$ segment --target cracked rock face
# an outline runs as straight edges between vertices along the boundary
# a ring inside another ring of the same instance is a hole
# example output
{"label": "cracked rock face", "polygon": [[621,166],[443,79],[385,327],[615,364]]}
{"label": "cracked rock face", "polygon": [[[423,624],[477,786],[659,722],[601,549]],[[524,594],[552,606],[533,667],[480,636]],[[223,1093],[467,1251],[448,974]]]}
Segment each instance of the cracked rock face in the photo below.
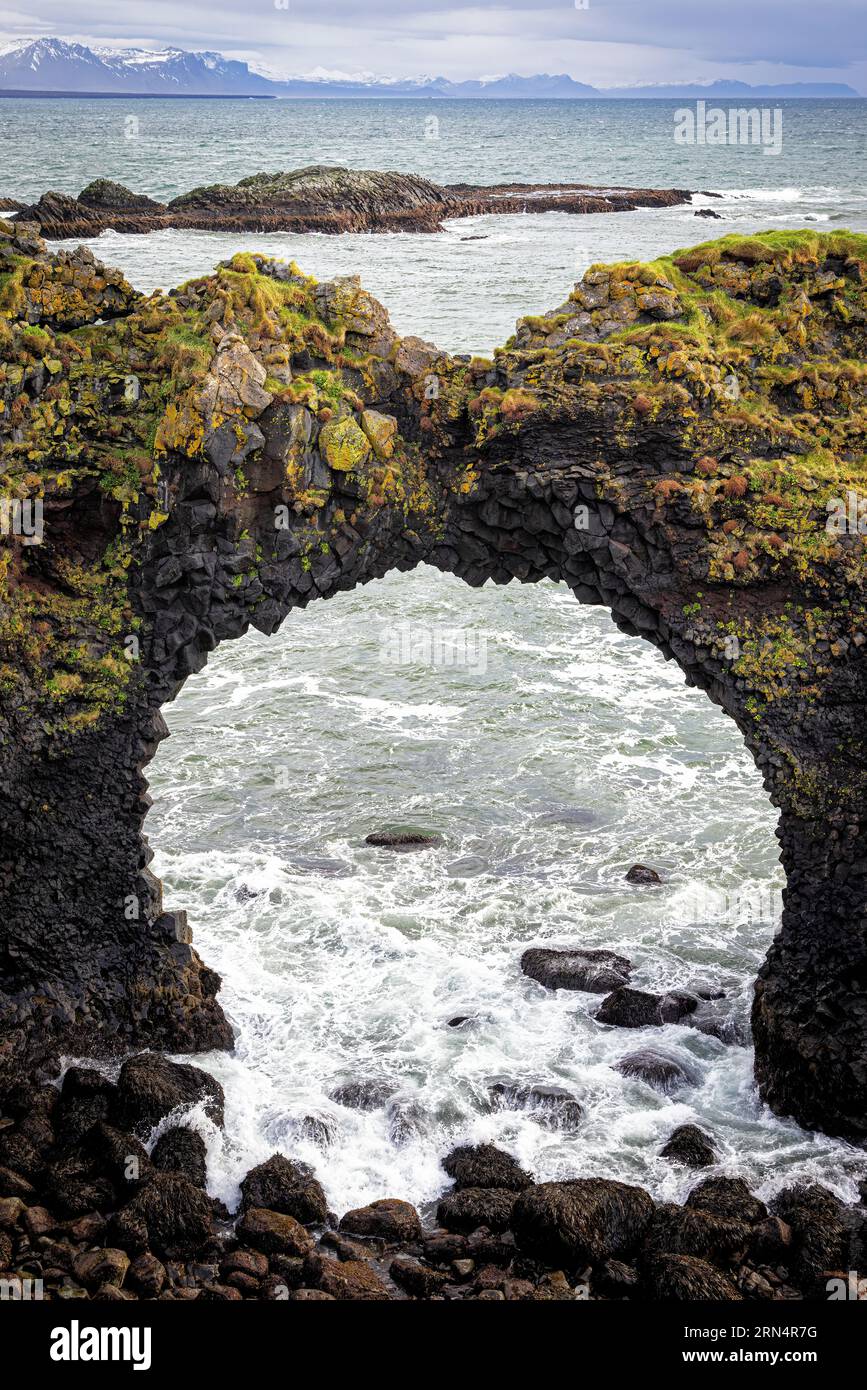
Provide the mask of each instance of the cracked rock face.
{"label": "cracked rock face", "polygon": [[777,233],[708,243],[654,262],[593,268],[559,310],[525,319],[493,360],[456,358],[416,339],[398,339],[383,308],[351,277],[319,286],[296,267],[245,254],[171,293],[142,296],[83,251],[49,254],[28,225],[0,224],[0,496],[8,500],[0,560],[0,1051],[4,1066],[49,1067],[56,1053],[166,1046],[177,1052],[232,1045],[216,996],[220,979],[198,959],[184,914],[165,910],[142,829],[149,804],[144,769],[166,731],[160,711],[219,642],[255,628],[272,634],[293,608],[424,561],[477,585],[549,578],[567,583],[579,601],[605,605],[621,629],[653,643],[737,722],[781,817],[778,832],[788,883],[783,920],[757,984],[753,1020],[758,1082],[769,1104],[810,1126],[859,1137],[867,1133],[867,945],[865,941],[865,552],[857,504],[864,468],[867,240],[850,234]]}

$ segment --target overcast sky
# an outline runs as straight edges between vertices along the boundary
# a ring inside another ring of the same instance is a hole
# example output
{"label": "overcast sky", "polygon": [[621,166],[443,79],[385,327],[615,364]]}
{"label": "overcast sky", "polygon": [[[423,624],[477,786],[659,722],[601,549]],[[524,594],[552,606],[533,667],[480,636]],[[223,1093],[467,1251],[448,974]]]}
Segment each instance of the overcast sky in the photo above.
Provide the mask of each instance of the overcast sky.
{"label": "overcast sky", "polygon": [[7,39],[46,33],[90,43],[215,49],[245,59],[280,76],[300,74],[319,67],[349,73],[368,71],[387,76],[440,75],[455,78],[506,73],[566,72],[593,85],[734,77],[749,81],[844,80],[867,94],[867,7],[864,0],[591,0],[587,9],[576,8],[575,0],[474,0],[287,0],[224,0],[19,0],[8,7],[0,0],[0,32]]}

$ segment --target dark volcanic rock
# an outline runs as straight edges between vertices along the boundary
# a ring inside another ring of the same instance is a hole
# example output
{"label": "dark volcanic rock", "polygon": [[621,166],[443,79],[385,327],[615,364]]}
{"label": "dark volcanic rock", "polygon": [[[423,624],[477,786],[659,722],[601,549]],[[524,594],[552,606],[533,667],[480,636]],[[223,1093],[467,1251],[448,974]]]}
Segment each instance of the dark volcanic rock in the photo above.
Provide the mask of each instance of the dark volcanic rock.
{"label": "dark volcanic rock", "polygon": [[469,1233],[483,1226],[494,1232],[504,1231],[510,1227],[513,1206],[518,1194],[514,1189],[487,1187],[462,1187],[442,1197],[437,1208],[437,1219],[440,1225],[453,1232]]}
{"label": "dark volcanic rock", "polygon": [[745,1253],[750,1240],[751,1228],[747,1223],[719,1216],[701,1209],[671,1204],[659,1204],[644,1237],[643,1253],[648,1255],[661,1254],[679,1254],[695,1256],[709,1260],[713,1263],[731,1262]]}
{"label": "dark volcanic rock", "polygon": [[519,1196],[512,1214],[512,1225],[518,1245],[524,1253],[558,1267],[561,1262],[569,1268],[628,1255],[639,1246],[653,1214],[654,1202],[642,1188],[602,1179],[591,1178],[540,1184]]}
{"label": "dark volcanic rock", "polygon": [[293,1216],[258,1207],[252,1207],[245,1211],[236,1228],[239,1237],[266,1255],[277,1255],[293,1257],[303,1257],[313,1250],[313,1238]]}
{"label": "dark volcanic rock", "polygon": [[673,1161],[682,1163],[693,1168],[709,1167],[718,1160],[711,1138],[695,1125],[687,1124],[675,1129],[660,1152],[661,1156]]}
{"label": "dark volcanic rock", "polygon": [[530,948],[521,957],[521,971],[549,989],[564,989],[606,994],[626,984],[632,969],[631,962],[626,958],[610,951],[600,950]]}
{"label": "dark volcanic rock", "polygon": [[[248,252],[167,294],[141,295],[84,247],[48,249],[28,222],[0,223],[0,445],[9,492],[28,514],[42,503],[48,545],[3,540],[0,708],[0,1020],[0,1090],[12,1076],[57,1075],[56,1058],[151,1048],[180,1053],[233,1045],[217,996],[220,980],[198,957],[183,913],[165,910],[142,834],[149,802],[145,771],[167,729],[161,712],[221,641],[277,630],[293,609],[427,563],[470,584],[555,581],[678,664],[691,687],[708,692],[744,731],[775,807],[787,887],[782,918],[755,990],[752,1021],[759,1092],[776,1111],[860,1141],[867,1135],[867,946],[857,924],[867,893],[867,762],[858,720],[867,689],[863,651],[867,578],[855,564],[858,536],[829,526],[827,478],[856,487],[864,384],[852,367],[866,357],[867,256],[859,236],[841,230],[728,238],[677,252],[672,279],[661,262],[594,266],[557,307],[524,318],[495,360],[463,360],[394,331],[385,310],[351,276],[318,285],[294,266]],[[639,199],[613,190],[451,187],[318,168],[193,192],[166,212],[186,225],[327,228],[436,225],[455,211],[634,206]],[[151,227],[156,213],[117,210],[128,194],[102,189],[87,202],[57,196],[37,214],[56,231],[94,231],[106,217]],[[4,1166],[22,1171],[8,1144],[45,1163],[44,1132],[8,1137]],[[756,660],[753,646],[772,623],[775,660]],[[732,388],[751,402],[747,441]]]}
{"label": "dark volcanic rock", "polygon": [[662,1254],[648,1260],[642,1271],[642,1284],[649,1298],[662,1300],[695,1301],[741,1301],[742,1297],[733,1282],[711,1264],[699,1258],[685,1255]]}
{"label": "dark volcanic rock", "polygon": [[785,1188],[772,1201],[773,1214],[786,1222],[792,1231],[793,1274],[796,1282],[809,1294],[822,1293],[825,1281],[822,1277],[829,1271],[849,1268],[849,1226],[845,1219],[845,1208],[836,1196],[821,1185],[812,1184]]}
{"label": "dark volcanic rock", "polygon": [[614,1026],[634,1028],[679,1022],[694,1012],[699,1002],[695,996],[684,991],[671,992],[662,996],[622,986],[606,997],[595,1014],[597,1021]]}
{"label": "dark volcanic rock", "polygon": [[153,1053],[143,1053],[124,1062],[119,1075],[112,1117],[119,1127],[132,1129],[145,1134],[174,1110],[187,1110],[203,1101],[209,1118],[221,1126],[223,1122],[224,1093],[218,1082],[206,1072],[189,1064],[178,1064]]}
{"label": "dark volcanic rock", "polygon": [[185,1259],[196,1254],[211,1241],[215,1233],[212,1203],[206,1195],[179,1174],[155,1173],[153,1178],[111,1221],[111,1234],[120,1246],[132,1254],[138,1254],[149,1249],[158,1255],[172,1259]]}
{"label": "dark volcanic rock", "polygon": [[441,843],[441,837],[435,834],[417,831],[383,831],[369,833],[365,839],[365,843],[372,846],[405,852],[433,847]]}
{"label": "dark volcanic rock", "polygon": [[78,196],[77,202],[88,208],[109,212],[116,211],[161,213],[165,210],[165,205],[155,201],[144,195],[134,193],[122,185],[107,179],[98,179],[91,182]]}
{"label": "dark volcanic rock", "polygon": [[719,1216],[751,1224],[764,1219],[768,1215],[765,1204],[753,1196],[743,1179],[724,1177],[705,1178],[691,1190],[686,1200],[687,1206],[707,1211]]}
{"label": "dark volcanic rock", "polygon": [[242,1206],[246,1209],[252,1207],[266,1208],[292,1216],[301,1223],[317,1223],[325,1220],[328,1209],[324,1191],[310,1168],[305,1164],[291,1161],[279,1154],[274,1154],[266,1161],[251,1170],[241,1182]]}
{"label": "dark volcanic rock", "polygon": [[352,1235],[381,1238],[394,1243],[401,1242],[411,1243],[421,1238],[421,1225],[417,1211],[412,1205],[397,1199],[381,1199],[366,1206],[347,1212],[340,1221],[340,1230]]}
{"label": "dark volcanic rock", "polygon": [[533,1179],[512,1156],[490,1144],[460,1146],[451,1151],[442,1161],[442,1166],[458,1188],[466,1187],[479,1188],[497,1188],[521,1191],[533,1185]]}
{"label": "dark volcanic rock", "polygon": [[625,1056],[616,1065],[616,1070],[625,1076],[638,1078],[654,1088],[669,1094],[693,1084],[695,1079],[687,1068],[676,1058],[651,1049],[643,1049]]}
{"label": "dark volcanic rock", "polygon": [[54,1121],[58,1142],[65,1148],[73,1145],[96,1123],[107,1118],[116,1090],[114,1084],[95,1070],[74,1067],[67,1070],[63,1080],[59,1099],[54,1111]]}
{"label": "dark volcanic rock", "polygon": [[155,1144],[151,1154],[152,1163],[159,1171],[180,1173],[197,1187],[206,1188],[206,1145],[201,1135],[185,1126],[177,1126],[164,1131]]}
{"label": "dark volcanic rock", "polygon": [[195,189],[163,205],[104,178],[94,181],[77,197],[48,192],[33,206],[8,203],[10,211],[18,207],[22,220],[38,222],[44,236],[58,238],[95,235],[109,227],[124,233],[142,233],[166,227],[218,230],[283,231],[333,233],[375,231],[436,232],[446,217],[556,210],[577,213],[612,212],[643,206],[669,206],[687,201],[690,195],[681,190],[603,189],[571,184],[548,185],[440,186],[415,175],[314,165],[293,171],[255,174],[234,185],[213,185]]}

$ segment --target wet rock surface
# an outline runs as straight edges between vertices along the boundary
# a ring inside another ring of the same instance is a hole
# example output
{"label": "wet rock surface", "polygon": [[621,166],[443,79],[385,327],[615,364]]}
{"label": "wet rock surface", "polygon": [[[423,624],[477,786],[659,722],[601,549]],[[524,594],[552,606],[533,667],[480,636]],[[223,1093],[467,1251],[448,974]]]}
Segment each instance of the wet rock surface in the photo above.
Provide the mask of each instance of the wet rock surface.
{"label": "wet rock surface", "polygon": [[669,206],[690,201],[686,191],[619,188],[601,189],[579,184],[544,185],[512,184],[489,186],[456,185],[440,186],[414,175],[310,165],[305,169],[247,177],[237,184],[196,188],[164,205],[107,179],[94,180],[76,198],[48,191],[33,206],[9,201],[25,220],[39,224],[43,235],[56,239],[95,236],[109,227],[119,232],[145,233],[162,228],[338,233],[375,231],[438,232],[446,218],[485,214],[560,211],[583,213],[626,211],[642,206]]}
{"label": "wet rock surface", "polygon": [[613,952],[601,950],[531,948],[522,955],[520,964],[523,973],[550,989],[563,989],[608,994],[626,984],[632,971],[631,961]]}

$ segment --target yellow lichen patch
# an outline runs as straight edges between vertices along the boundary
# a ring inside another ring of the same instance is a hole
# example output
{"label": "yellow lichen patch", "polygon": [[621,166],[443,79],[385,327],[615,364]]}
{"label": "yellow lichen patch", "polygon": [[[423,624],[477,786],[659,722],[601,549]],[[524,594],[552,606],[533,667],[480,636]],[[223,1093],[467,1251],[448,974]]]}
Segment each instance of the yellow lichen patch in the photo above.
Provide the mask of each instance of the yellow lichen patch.
{"label": "yellow lichen patch", "polygon": [[319,436],[319,445],[321,453],[330,467],[340,472],[351,472],[363,468],[370,456],[371,448],[370,440],[352,416],[341,419],[330,420],[322,429]]}

